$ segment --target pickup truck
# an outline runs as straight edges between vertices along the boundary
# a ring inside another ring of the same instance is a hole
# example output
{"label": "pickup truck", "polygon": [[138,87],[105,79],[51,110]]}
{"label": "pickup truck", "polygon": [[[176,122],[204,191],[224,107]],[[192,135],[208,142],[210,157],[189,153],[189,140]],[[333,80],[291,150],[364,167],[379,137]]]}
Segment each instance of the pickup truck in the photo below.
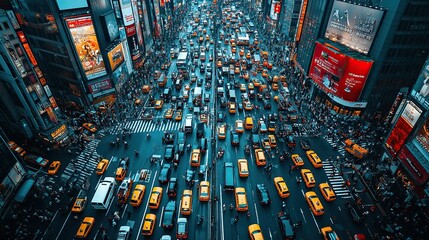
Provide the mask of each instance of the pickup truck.
{"label": "pickup truck", "polygon": [[119,188],[117,196],[118,196],[118,203],[122,204],[126,204],[127,201],[130,194],[133,183],[133,180],[129,178],[123,180]]}

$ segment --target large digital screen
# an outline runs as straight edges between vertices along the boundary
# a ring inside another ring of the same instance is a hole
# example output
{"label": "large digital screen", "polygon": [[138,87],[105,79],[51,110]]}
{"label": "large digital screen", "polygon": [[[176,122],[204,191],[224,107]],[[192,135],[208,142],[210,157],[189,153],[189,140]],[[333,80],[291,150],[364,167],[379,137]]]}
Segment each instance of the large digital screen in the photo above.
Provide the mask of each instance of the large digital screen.
{"label": "large digital screen", "polygon": [[131,25],[134,24],[134,18],[131,6],[131,0],[119,0],[122,13],[123,20],[124,22],[124,26],[126,26],[126,27]]}
{"label": "large digital screen", "polygon": [[75,47],[83,68],[88,79],[92,79],[106,74],[105,65],[101,54],[99,45],[94,29],[93,23],[90,15],[84,15],[82,16],[78,16],[65,19],[71,34]]}
{"label": "large digital screen", "polygon": [[429,110],[429,58],[428,58],[425,63],[419,76],[415,84],[412,89],[411,94],[412,97],[418,102],[427,110]]}
{"label": "large digital screen", "polygon": [[113,71],[121,64],[123,63],[124,59],[124,55],[122,43],[121,43],[115,47],[110,51],[107,53],[109,61],[112,71]]}
{"label": "large digital screen", "polygon": [[401,151],[398,156],[398,158],[407,169],[409,173],[411,173],[413,177],[418,183],[420,185],[422,185],[426,183],[429,177],[428,173],[418,160],[410,151],[408,148],[409,145],[407,143]]}
{"label": "large digital screen", "polygon": [[415,139],[426,152],[429,153],[429,119],[427,119],[424,124],[418,132],[415,138]]}
{"label": "large digital screen", "polygon": [[81,8],[88,7],[88,5],[87,0],[56,0],[59,10],[67,10]]}
{"label": "large digital screen", "polygon": [[119,31],[117,23],[114,12],[112,10],[110,13],[100,16],[103,29],[107,39],[110,41],[112,41],[118,38],[119,36]]}
{"label": "large digital screen", "polygon": [[279,1],[273,1],[271,2],[270,11],[270,18],[273,20],[278,20],[278,17],[280,12],[281,6]]}
{"label": "large digital screen", "polygon": [[401,115],[397,121],[390,134],[386,141],[386,147],[390,154],[395,157],[398,153],[401,147],[402,147],[420,116],[422,111],[414,104],[410,101],[408,101]]}
{"label": "large digital screen", "polygon": [[325,34],[325,37],[333,41],[338,42],[354,50],[364,54],[368,54],[382,19],[384,13],[383,11],[367,7],[355,5],[353,4],[340,1],[335,1],[333,5]]}
{"label": "large digital screen", "polygon": [[358,100],[366,81],[368,75],[372,67],[373,61],[368,61],[356,59],[339,52],[317,41],[315,48],[312,61],[309,72],[309,75],[313,80],[324,91],[347,101],[354,102]]}

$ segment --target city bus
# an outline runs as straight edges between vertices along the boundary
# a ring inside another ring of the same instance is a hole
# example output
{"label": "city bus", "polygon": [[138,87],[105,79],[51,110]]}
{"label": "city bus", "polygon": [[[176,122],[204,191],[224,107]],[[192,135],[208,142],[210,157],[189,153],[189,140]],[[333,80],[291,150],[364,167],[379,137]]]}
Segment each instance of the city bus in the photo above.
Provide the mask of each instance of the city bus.
{"label": "city bus", "polygon": [[110,203],[114,196],[115,187],[116,183],[115,178],[111,177],[107,177],[97,185],[91,204],[92,205],[94,209],[100,210],[104,210],[108,209]]}

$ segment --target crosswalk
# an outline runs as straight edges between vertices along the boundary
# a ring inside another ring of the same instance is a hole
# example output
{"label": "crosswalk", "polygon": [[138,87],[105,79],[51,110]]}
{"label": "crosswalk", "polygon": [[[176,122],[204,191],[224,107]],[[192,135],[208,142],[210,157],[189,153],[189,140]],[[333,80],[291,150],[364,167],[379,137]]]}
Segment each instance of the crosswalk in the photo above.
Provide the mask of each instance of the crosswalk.
{"label": "crosswalk", "polygon": [[165,122],[161,121],[161,123],[157,124],[157,123],[153,121],[141,120],[133,120],[135,121],[130,121],[123,123],[121,123],[117,125],[111,129],[109,131],[110,134],[119,134],[123,132],[123,129],[129,129],[131,134],[132,133],[150,132],[161,131],[172,131],[182,129],[183,125],[181,121],[173,121],[169,120]]}
{"label": "crosswalk", "polygon": [[345,182],[343,178],[339,173],[339,172],[335,166],[334,166],[330,163],[323,163],[323,168],[328,178],[329,184],[331,186],[335,193],[337,197],[346,198],[352,198],[351,194],[349,190],[345,185],[344,187],[344,182]]}
{"label": "crosswalk", "polygon": [[96,149],[100,141],[101,140],[95,139],[86,145],[85,149],[77,156],[75,161],[70,162],[61,176],[62,179],[66,181],[73,176],[77,178],[76,185],[81,187],[85,182],[92,174],[98,163],[101,157],[97,154]]}

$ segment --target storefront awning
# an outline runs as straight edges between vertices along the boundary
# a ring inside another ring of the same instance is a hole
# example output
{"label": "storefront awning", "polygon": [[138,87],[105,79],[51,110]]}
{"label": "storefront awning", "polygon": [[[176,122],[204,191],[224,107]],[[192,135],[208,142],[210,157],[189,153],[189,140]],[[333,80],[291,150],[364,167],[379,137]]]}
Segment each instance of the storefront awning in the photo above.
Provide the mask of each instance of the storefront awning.
{"label": "storefront awning", "polygon": [[35,180],[33,179],[27,179],[21,186],[17,193],[15,197],[15,201],[19,202],[23,202],[30,191],[32,187],[35,182]]}

